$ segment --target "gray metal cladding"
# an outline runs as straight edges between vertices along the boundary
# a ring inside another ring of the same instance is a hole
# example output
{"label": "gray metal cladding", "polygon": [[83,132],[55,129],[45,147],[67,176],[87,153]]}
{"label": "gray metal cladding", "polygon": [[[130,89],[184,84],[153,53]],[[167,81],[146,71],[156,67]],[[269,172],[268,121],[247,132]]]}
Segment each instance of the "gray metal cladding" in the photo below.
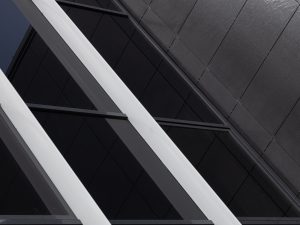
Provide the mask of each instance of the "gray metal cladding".
{"label": "gray metal cladding", "polygon": [[[300,82],[299,50],[300,46],[300,19],[299,2],[294,0],[198,0],[194,1],[175,0],[171,1],[161,0],[144,1],[138,0],[132,0],[127,5],[134,12],[151,35],[159,41],[162,46],[168,53],[199,87],[214,103],[228,120],[249,142],[294,190],[297,195],[300,189],[300,158],[299,150],[300,130],[299,108]],[[139,4],[143,4],[143,11],[138,11],[133,8]]]}

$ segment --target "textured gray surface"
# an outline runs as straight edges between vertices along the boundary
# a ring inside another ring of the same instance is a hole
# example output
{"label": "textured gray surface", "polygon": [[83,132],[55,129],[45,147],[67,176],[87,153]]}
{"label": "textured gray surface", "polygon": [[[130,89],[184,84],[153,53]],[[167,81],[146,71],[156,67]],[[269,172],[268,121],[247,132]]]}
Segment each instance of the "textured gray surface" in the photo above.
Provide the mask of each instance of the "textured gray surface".
{"label": "textured gray surface", "polygon": [[150,34],[157,40],[168,53],[210,99],[247,140],[294,190],[297,194],[300,190],[300,118],[299,114],[300,110],[300,68],[299,64],[300,54],[300,17],[299,2],[292,0],[192,0],[154,0],[150,1],[138,0],[123,0],[136,16],[141,19],[143,25]]}

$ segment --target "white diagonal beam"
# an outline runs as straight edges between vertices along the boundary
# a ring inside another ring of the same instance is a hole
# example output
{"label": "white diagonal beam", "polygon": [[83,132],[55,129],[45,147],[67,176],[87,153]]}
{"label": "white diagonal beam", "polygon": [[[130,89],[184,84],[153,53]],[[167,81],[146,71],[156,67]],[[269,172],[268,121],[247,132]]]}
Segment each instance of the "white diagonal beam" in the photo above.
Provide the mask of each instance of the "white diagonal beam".
{"label": "white diagonal beam", "polygon": [[26,105],[18,94],[17,92],[7,79],[3,72],[0,69],[0,103],[3,110],[20,135],[52,182],[60,193],[75,215],[84,225],[93,225],[97,224],[106,225],[110,225],[110,223],[104,215],[98,206],[80,181],[64,158]]}
{"label": "white diagonal beam", "polygon": [[[126,86],[87,39],[73,22],[54,0],[21,0],[23,1],[32,1],[46,19],[78,58],[93,77],[109,96],[122,112],[126,114],[130,122],[167,168],[205,215],[217,225],[240,225],[240,223],[227,207],[197,171],[186,158],[178,148]],[[18,5],[19,0],[14,0]]]}

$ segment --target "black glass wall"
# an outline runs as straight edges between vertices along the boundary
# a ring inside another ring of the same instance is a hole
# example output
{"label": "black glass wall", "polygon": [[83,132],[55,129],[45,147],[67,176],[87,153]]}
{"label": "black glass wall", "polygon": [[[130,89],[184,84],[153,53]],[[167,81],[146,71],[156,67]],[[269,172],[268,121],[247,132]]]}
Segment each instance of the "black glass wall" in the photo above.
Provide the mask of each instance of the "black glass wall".
{"label": "black glass wall", "polygon": [[126,15],[113,15],[109,13],[98,12],[88,8],[71,6],[68,4],[63,4],[66,11],[71,18],[120,77],[151,114],[156,117],[163,117],[203,121],[207,122],[220,123],[216,116],[204,104],[182,79],[176,71],[159,53],[153,46],[145,40],[142,33],[139,32]]}
{"label": "black glass wall", "polygon": [[[82,89],[47,46],[39,35],[30,26],[8,73],[8,77],[20,95],[34,113],[36,117],[84,185],[107,217],[112,220],[183,220],[182,216],[168,195],[166,190],[162,190],[153,174],[144,168],[145,166],[136,155],[132,153],[132,146],[121,137],[123,132],[139,152],[148,151],[146,144],[120,111],[115,106],[103,111],[96,107]],[[63,8],[74,15],[81,15],[81,5],[77,4],[71,9],[68,4],[63,4]],[[186,217],[183,219],[206,219],[199,208],[194,217]],[[164,176],[178,186],[179,186],[170,173]],[[187,201],[192,205],[195,205],[185,192]],[[154,159],[162,168],[165,166],[158,159]],[[89,7],[86,15],[96,9]],[[105,98],[110,99],[104,93]]]}
{"label": "black glass wall", "polygon": [[[106,117],[113,119],[115,115],[99,114],[100,119],[88,116],[97,112],[90,101],[48,48],[34,31],[28,31],[32,43],[23,57],[13,76],[10,77],[11,81],[23,98],[33,110],[37,118],[70,165],[108,218],[113,219],[177,219],[181,218],[166,198],[140,165],[107,122]],[[41,105],[49,105],[59,107],[52,111],[39,109]],[[128,123],[124,117],[119,120],[117,116],[116,122],[121,126]],[[58,110],[69,110],[76,109],[73,115],[62,113]],[[35,66],[27,63],[35,61]],[[33,48],[35,44],[39,49]]]}
{"label": "black glass wall", "polygon": [[238,145],[229,131],[192,126],[175,126],[172,124],[166,124],[162,126],[198,171],[234,213],[240,217],[281,217],[290,216],[289,212],[291,205],[285,201],[283,196],[269,183],[267,177],[261,170],[243,151],[240,145]]}
{"label": "black glass wall", "polygon": [[[185,81],[180,75],[176,67],[172,66],[166,58],[157,51],[144,36],[142,32],[132,23],[128,17],[119,15],[113,15],[101,12],[91,12],[86,16],[88,9],[74,9],[71,5],[66,11],[69,15],[95,47],[145,107],[157,120],[164,128],[169,135],[199,172],[234,213],[238,217],[282,217],[299,215],[299,208],[290,200],[269,180],[267,172],[248,154],[243,145],[239,143],[230,130],[224,126],[209,108]],[[79,16],[74,11],[84,12]]]}
{"label": "black glass wall", "polygon": [[[8,120],[5,115],[1,108],[0,125],[0,143],[1,175],[0,173],[1,181],[1,186],[0,197],[1,201],[0,208],[0,215],[51,215],[51,211],[47,207],[38,193],[39,192],[34,189],[39,188],[33,186],[28,178],[15,158],[14,155],[17,157],[22,154],[22,150],[24,151],[18,142],[17,139],[9,128],[7,124]],[[58,213],[67,214],[62,207],[58,209]],[[16,152],[15,148],[20,148]],[[24,167],[29,165],[21,165]]]}
{"label": "black glass wall", "polygon": [[80,224],[55,187],[37,161],[31,151],[17,131],[4,110],[0,106],[0,169],[0,177],[1,181],[0,190],[0,218],[2,224],[41,224],[45,223],[60,224]]}
{"label": "black glass wall", "polygon": [[[0,102],[0,168],[0,219],[2,224],[41,224],[45,223],[56,224],[80,224],[67,204],[36,159],[32,152],[16,129],[6,113],[2,108],[2,102]],[[9,66],[18,54],[19,46],[23,45],[23,41],[29,26],[28,22],[24,18],[11,1],[7,0],[0,1],[0,27],[1,31],[0,44],[0,68],[5,72],[10,70]]]}
{"label": "black glass wall", "polygon": [[[151,114],[157,120],[180,149],[237,217],[276,217],[299,216],[298,209],[270,180],[264,170],[246,152],[229,130],[182,78],[177,69],[170,64],[166,58],[157,51],[125,14],[110,1],[91,1],[91,5],[84,1],[79,1],[73,5],[65,1],[59,1],[63,8],[130,89]],[[111,126],[112,121],[121,126],[129,126],[125,116],[117,110],[112,114],[98,111],[76,82],[60,63],[33,29],[29,29],[15,60],[11,65],[8,76],[22,97],[27,102],[46,131],[109,219],[183,219],[162,191],[136,158],[132,154],[130,150]],[[103,11],[99,6],[107,8]],[[110,9],[118,9],[112,13]]]}

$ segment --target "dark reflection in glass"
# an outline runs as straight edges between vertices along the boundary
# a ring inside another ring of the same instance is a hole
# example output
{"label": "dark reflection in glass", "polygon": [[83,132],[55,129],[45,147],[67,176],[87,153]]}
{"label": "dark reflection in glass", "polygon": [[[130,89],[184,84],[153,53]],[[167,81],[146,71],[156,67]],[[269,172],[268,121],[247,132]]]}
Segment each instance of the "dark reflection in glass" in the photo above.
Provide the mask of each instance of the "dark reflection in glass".
{"label": "dark reflection in glass", "polygon": [[56,57],[46,45],[37,33],[32,28],[31,30],[26,38],[28,44],[21,49],[22,53],[17,56],[19,56],[14,63],[14,69],[7,74],[11,82],[26,103],[42,104],[89,109],[94,109],[93,105]]}
{"label": "dark reflection in glass", "polygon": [[[38,119],[62,153],[109,219],[180,219],[180,216],[125,146],[114,133],[104,119],[94,119],[50,113],[35,113]],[[153,116],[219,123],[220,122],[202,101],[182,79],[178,73],[145,39],[142,35],[127,18],[117,17],[72,7],[63,7],[83,32],[91,41],[97,49],[149,111]],[[195,129],[168,127],[164,127],[166,131],[196,168],[234,213],[238,216],[272,216],[276,217],[286,216],[290,206],[286,204],[283,196],[272,186],[268,185],[268,180],[231,137],[230,133]],[[15,65],[9,74],[10,79],[25,101],[33,103],[71,107],[94,109],[94,107],[78,86],[36,33],[31,30],[25,38],[27,44],[21,47],[19,56],[13,64]],[[101,1],[90,1],[90,4],[97,5]],[[87,1],[76,1],[87,4]],[[124,120],[119,123],[129,123]]]}
{"label": "dark reflection in glass", "polygon": [[70,219],[74,216],[71,211],[39,164],[30,150],[16,130],[2,109],[0,107],[0,183],[0,216],[3,220],[3,215],[19,215],[18,219],[22,215],[51,215],[50,219],[53,218],[52,215],[58,216],[59,215]]}
{"label": "dark reflection in glass", "polygon": [[71,7],[66,10],[68,14],[71,18],[115,71],[129,88],[153,116],[193,120],[209,122],[220,123],[219,119],[212,113],[199,97],[195,94],[178,73],[143,36],[131,22],[128,18],[115,16],[81,9],[76,9]]}
{"label": "dark reflection in glass", "polygon": [[[36,116],[75,172],[109,219],[182,219],[168,200],[118,137],[112,130],[107,122],[103,119],[91,119],[52,113],[37,113]],[[27,42],[20,47],[20,52],[13,63],[12,70],[7,74],[12,83],[25,102],[30,103],[90,109],[96,109],[81,89],[36,32],[32,28],[23,41]],[[96,23],[99,14],[88,13],[81,16],[87,16]],[[93,34],[94,24],[90,23],[85,29],[86,33]],[[65,10],[78,16],[81,11],[72,10],[68,7],[64,7]],[[119,121],[125,124],[130,127],[129,121]],[[115,60],[114,55],[110,59]],[[124,21],[119,21],[121,25]]]}
{"label": "dark reflection in glass", "polygon": [[[35,190],[26,177],[10,153],[8,149],[0,137],[0,178],[1,182],[0,189],[0,215],[49,215],[50,213]],[[4,129],[1,126],[0,129]]]}
{"label": "dark reflection in glass", "polygon": [[228,132],[213,131],[198,129],[176,127],[164,126],[163,128],[203,177],[233,212],[237,217],[275,217],[288,216],[288,212],[290,205],[286,204],[286,198],[275,187],[271,185],[269,180],[247,155],[235,141]]}
{"label": "dark reflection in glass", "polygon": [[[73,107],[89,109],[95,109],[89,100],[59,61],[54,55],[36,32],[29,26],[27,21],[20,13],[11,0],[0,0],[0,30],[1,28],[0,43],[4,47],[0,49],[0,64],[10,63],[10,68],[6,73],[11,82],[26,103],[31,103]],[[11,59],[18,47],[18,51],[11,62]],[[7,12],[1,14],[2,10]],[[22,43],[19,47],[19,45],[22,39]],[[24,37],[25,30],[27,31]]]}
{"label": "dark reflection in glass", "polygon": [[8,67],[14,56],[27,30],[29,26],[28,22],[27,22],[23,16],[15,7],[11,0],[0,0],[0,28],[1,32],[0,39],[0,68],[5,72],[7,71]]}
{"label": "dark reflection in glass", "polygon": [[[176,211],[171,204],[135,158],[110,127],[105,119],[97,118],[89,118],[51,113],[35,113],[36,116],[47,132],[73,169],[105,214],[110,219],[181,219]],[[125,123],[129,125],[129,121],[119,121],[119,123]]]}

